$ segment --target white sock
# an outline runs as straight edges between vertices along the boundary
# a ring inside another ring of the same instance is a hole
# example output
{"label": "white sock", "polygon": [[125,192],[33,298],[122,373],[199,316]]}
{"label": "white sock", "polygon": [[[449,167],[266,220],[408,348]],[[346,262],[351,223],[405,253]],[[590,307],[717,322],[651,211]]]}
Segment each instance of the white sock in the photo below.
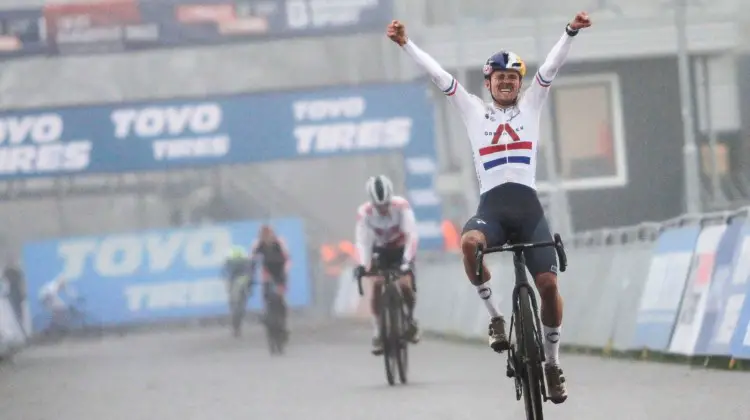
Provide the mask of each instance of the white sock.
{"label": "white sock", "polygon": [[550,327],[543,325],[544,341],[544,349],[546,357],[546,364],[558,365],[559,361],[559,348],[561,327]]}
{"label": "white sock", "polygon": [[492,296],[492,292],[489,286],[488,287],[487,283],[476,287],[480,297],[484,302],[492,318],[500,317],[501,315],[493,301]]}
{"label": "white sock", "polygon": [[378,337],[379,335],[379,317],[375,315],[374,314],[371,318],[373,329],[373,337]]}

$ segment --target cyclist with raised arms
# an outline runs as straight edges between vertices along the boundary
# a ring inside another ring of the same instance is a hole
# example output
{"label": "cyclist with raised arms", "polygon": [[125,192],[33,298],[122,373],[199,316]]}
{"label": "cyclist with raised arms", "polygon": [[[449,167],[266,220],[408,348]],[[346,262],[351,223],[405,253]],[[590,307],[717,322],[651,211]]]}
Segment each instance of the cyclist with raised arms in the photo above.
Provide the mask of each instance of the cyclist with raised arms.
{"label": "cyclist with raised arms", "polygon": [[[489,57],[483,66],[484,84],[493,100],[489,104],[471,94],[429,55],[420,49],[408,38],[403,24],[395,19],[387,26],[387,36],[401,47],[420,66],[429,74],[434,84],[441,89],[462,118],[470,140],[481,196],[477,212],[464,226],[461,241],[465,271],[490,312],[489,345],[496,352],[506,351],[510,345],[505,329],[505,319],[491,300],[490,273],[484,266],[484,278],[478,282],[474,280],[476,247],[480,244],[491,247],[504,244],[513,233],[522,242],[552,241],[551,233],[536,191],[536,163],[541,112],[549,92],[549,87],[566,59],[573,40],[580,30],[592,25],[586,12],[580,12],[565,28],[564,32],[539,68],[532,83],[523,95],[519,95],[526,69],[525,63],[514,53],[503,50]],[[527,250],[524,255],[542,301],[541,317],[543,326],[546,361],[544,368],[551,400],[557,404],[564,402],[568,396],[558,354],[563,304],[558,291],[555,249],[547,247]]]}
{"label": "cyclist with raised arms", "polygon": [[[404,198],[393,194],[393,185],[389,178],[384,175],[378,175],[367,179],[366,188],[369,200],[358,208],[355,232],[359,264],[355,271],[355,277],[361,278],[365,272],[374,265],[381,268],[397,268],[403,274],[399,281],[407,308],[411,328],[407,331],[408,339],[413,343],[419,342],[419,330],[413,315],[416,297],[411,283],[414,279],[413,263],[418,244],[415,215],[408,201]],[[373,286],[370,301],[373,325],[372,354],[382,354],[383,344],[380,339],[379,322],[379,307],[383,281],[382,277],[373,278]],[[372,259],[377,254],[377,260]]]}

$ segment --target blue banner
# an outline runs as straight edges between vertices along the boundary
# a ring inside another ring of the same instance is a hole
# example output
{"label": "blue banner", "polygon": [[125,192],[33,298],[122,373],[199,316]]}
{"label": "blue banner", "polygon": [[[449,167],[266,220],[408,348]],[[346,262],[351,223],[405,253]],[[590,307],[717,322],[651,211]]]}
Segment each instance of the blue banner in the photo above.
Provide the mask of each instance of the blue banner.
{"label": "blue banner", "polygon": [[728,331],[732,326],[730,349],[731,355],[736,358],[746,359],[750,359],[750,301],[747,297],[750,292],[750,257],[750,227],[744,227],[741,247],[736,260],[734,274],[732,279],[731,292],[725,309],[726,327]]}
{"label": "blue banner", "polygon": [[[728,225],[719,243],[716,254],[711,284],[708,295],[702,325],[698,337],[694,353],[698,354],[727,355],[729,351],[729,346],[736,318],[732,322],[731,315],[725,309],[732,293],[732,278],[737,257],[740,241],[745,235],[745,226],[744,219],[733,219]],[[731,327],[727,332],[727,322],[733,323]]]}
{"label": "blue banner", "polygon": [[[83,297],[83,310],[91,322],[113,325],[156,321],[160,319],[215,316],[228,314],[227,293],[221,273],[222,265],[232,244],[249,247],[255,241],[261,222],[249,221],[170,230],[157,230],[93,237],[83,237],[30,243],[24,246],[23,257],[29,294],[29,305],[35,331],[50,323],[47,308],[38,298],[53,280],[62,277],[67,279],[70,288],[57,296],[62,300],[70,302]],[[291,261],[288,283],[287,301],[292,308],[309,306],[311,293],[303,223],[297,219],[277,219],[267,222],[288,247]],[[256,309],[261,308],[261,294],[257,289],[247,308]]]}
{"label": "blue banner", "polygon": [[0,180],[34,177],[134,171],[148,171],[227,164],[263,162],[272,160],[387,152],[400,149],[405,159],[407,196],[412,202],[420,229],[422,249],[441,249],[443,244],[440,226],[442,215],[440,198],[435,191],[435,178],[437,170],[433,109],[424,82],[398,84],[368,85],[351,88],[331,88],[311,91],[225,96],[195,100],[172,100],[4,113],[0,117]]}
{"label": "blue banner", "polygon": [[696,226],[689,226],[663,231],[656,242],[649,272],[649,276],[642,295],[637,320],[636,330],[632,347],[636,349],[646,348],[658,351],[665,351],[669,345],[679,310],[696,242],[700,232],[700,228]]}
{"label": "blue banner", "polygon": [[3,40],[0,44],[0,59],[24,56],[59,54],[63,55],[112,53],[171,47],[188,47],[271,40],[296,37],[310,37],[380,32],[391,19],[393,5],[391,0],[353,0],[334,2],[311,0],[271,0],[242,2],[221,0],[161,0],[157,1],[113,0],[54,4],[47,4],[43,8],[0,11],[0,18]]}

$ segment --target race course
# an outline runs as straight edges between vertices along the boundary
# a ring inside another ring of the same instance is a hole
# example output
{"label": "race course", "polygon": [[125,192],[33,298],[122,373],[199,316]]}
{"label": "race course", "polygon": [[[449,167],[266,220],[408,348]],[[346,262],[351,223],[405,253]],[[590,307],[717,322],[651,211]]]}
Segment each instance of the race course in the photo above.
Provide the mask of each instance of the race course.
{"label": "race course", "polygon": [[[524,419],[523,404],[515,400],[512,381],[505,377],[505,356],[498,356],[482,346],[427,339],[411,349],[410,384],[390,388],[385,381],[382,359],[369,354],[369,329],[342,322],[317,322],[296,320],[288,354],[281,357],[270,357],[258,325],[248,325],[244,337],[233,340],[228,329],[215,326],[140,333],[94,341],[67,342],[60,345],[28,348],[0,369],[0,411],[2,420],[181,420],[246,419],[363,420],[408,419],[417,420]],[[750,409],[747,393],[748,373],[708,370],[676,365],[618,360],[563,354],[561,358],[568,380],[570,399],[562,405],[545,404],[545,418],[558,420],[735,419],[745,418]]]}

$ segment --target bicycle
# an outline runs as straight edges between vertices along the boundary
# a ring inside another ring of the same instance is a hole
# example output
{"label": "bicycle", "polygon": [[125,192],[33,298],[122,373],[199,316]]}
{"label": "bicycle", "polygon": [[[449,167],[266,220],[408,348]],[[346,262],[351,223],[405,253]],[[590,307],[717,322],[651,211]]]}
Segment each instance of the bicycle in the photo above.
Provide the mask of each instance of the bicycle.
{"label": "bicycle", "polygon": [[283,354],[284,348],[288,341],[288,335],[286,325],[287,312],[283,297],[279,292],[272,282],[264,284],[264,293],[265,311],[263,315],[263,322],[265,326],[267,339],[271,355],[278,355]]}
{"label": "bicycle", "polygon": [[241,328],[246,312],[247,300],[249,296],[250,288],[253,282],[249,275],[240,275],[235,279],[230,281],[229,301],[231,316],[231,320],[233,335],[238,338],[241,334]]}
{"label": "bicycle", "polygon": [[35,316],[32,321],[34,328],[41,326],[38,333],[33,335],[29,341],[36,344],[55,343],[60,341],[67,336],[79,336],[83,337],[87,336],[100,337],[103,335],[103,327],[94,316],[86,310],[86,302],[85,298],[78,296],[68,305],[67,310],[56,318],[54,314],[45,311]]}
{"label": "bicycle", "polygon": [[[402,273],[400,269],[391,267],[383,270],[378,268],[362,274],[364,276],[384,276],[384,281],[379,308],[379,324],[380,338],[383,345],[383,352],[386,376],[389,385],[395,385],[395,372],[397,370],[400,384],[407,384],[408,362],[408,341],[405,333],[411,328],[398,282]],[[360,296],[364,296],[361,277],[357,276],[358,289]],[[412,288],[416,293],[416,283],[412,282]]]}
{"label": "bicycle", "polygon": [[526,249],[544,247],[555,247],[560,264],[559,271],[564,272],[567,267],[567,259],[560,234],[554,234],[554,241],[534,243],[514,243],[510,241],[504,245],[486,248],[482,245],[478,246],[475,254],[477,266],[476,279],[483,279],[483,259],[485,255],[498,252],[513,252],[515,272],[515,283],[512,295],[513,307],[508,338],[512,336],[514,325],[516,330],[515,343],[518,347],[518,351],[512,343],[508,352],[506,375],[510,378],[514,378],[517,402],[523,396],[528,420],[543,420],[542,403],[548,400],[542,367],[542,363],[546,360],[542,343],[541,328],[535,296],[526,274],[526,267],[523,252]]}

